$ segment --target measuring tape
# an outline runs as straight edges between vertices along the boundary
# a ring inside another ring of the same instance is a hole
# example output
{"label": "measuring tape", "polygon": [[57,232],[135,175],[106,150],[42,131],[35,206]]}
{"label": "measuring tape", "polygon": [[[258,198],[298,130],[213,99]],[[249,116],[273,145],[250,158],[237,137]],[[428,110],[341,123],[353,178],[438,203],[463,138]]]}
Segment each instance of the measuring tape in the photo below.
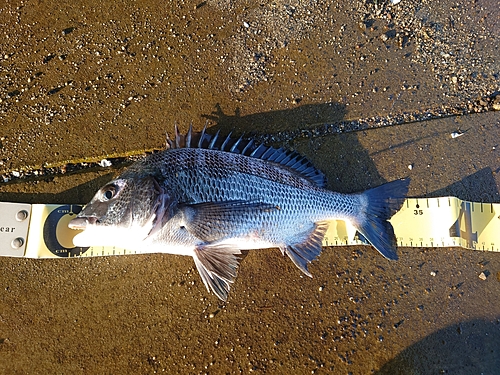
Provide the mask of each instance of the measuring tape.
{"label": "measuring tape", "polygon": [[[440,198],[411,198],[406,200],[401,209],[391,219],[399,247],[459,247],[475,250],[500,252],[500,204],[469,202],[453,197],[442,197]],[[149,252],[147,248],[141,252],[106,246],[78,247],[73,246],[73,238],[78,232],[68,228],[68,222],[82,210],[82,205],[30,204],[0,202],[0,256],[35,258],[54,258],[123,255]],[[369,244],[350,223],[338,220],[330,222],[323,242],[323,246],[339,246]]]}

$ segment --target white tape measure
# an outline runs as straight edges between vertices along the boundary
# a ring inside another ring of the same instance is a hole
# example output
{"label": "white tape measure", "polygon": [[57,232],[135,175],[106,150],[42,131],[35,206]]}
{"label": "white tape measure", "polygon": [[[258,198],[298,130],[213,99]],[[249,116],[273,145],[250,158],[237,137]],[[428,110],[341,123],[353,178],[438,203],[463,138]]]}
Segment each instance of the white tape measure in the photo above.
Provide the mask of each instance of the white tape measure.
{"label": "white tape measure", "polygon": [[[441,198],[412,198],[406,200],[401,210],[391,218],[399,247],[460,247],[468,249],[500,252],[500,204],[468,202],[454,197],[443,197]],[[77,232],[68,228],[68,223],[82,209],[81,205],[30,204],[0,202],[0,256],[35,258],[47,258],[105,256],[135,254],[139,252],[113,247],[75,247],[72,240]],[[324,246],[338,246],[368,244],[357,234],[356,230],[349,222],[339,221],[331,221],[324,240]]]}

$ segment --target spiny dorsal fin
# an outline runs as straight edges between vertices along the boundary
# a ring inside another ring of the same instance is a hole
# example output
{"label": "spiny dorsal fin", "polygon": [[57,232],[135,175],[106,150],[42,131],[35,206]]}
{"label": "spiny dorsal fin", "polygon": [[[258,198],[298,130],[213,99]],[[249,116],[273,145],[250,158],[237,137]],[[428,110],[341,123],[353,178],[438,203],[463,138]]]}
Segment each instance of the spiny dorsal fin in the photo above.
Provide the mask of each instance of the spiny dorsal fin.
{"label": "spiny dorsal fin", "polygon": [[191,124],[186,135],[180,134],[176,125],[174,139],[172,140],[167,136],[167,149],[188,148],[201,148],[221,151],[235,153],[276,163],[289,168],[293,170],[309,181],[320,187],[326,187],[326,179],[323,173],[316,169],[309,160],[296,152],[255,143],[252,139],[244,139],[243,136],[236,138],[232,138],[230,133],[228,136],[220,136],[219,131],[213,136],[206,133],[206,125],[200,133],[194,133]]}

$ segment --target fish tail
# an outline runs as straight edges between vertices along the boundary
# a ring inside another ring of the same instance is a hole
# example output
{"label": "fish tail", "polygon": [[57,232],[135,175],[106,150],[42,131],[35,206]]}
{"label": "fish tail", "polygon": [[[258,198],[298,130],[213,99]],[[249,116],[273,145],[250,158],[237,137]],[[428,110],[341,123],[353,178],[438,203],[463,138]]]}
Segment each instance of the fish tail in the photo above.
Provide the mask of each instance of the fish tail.
{"label": "fish tail", "polygon": [[353,222],[357,229],[372,245],[378,251],[386,258],[393,260],[399,259],[396,250],[397,242],[392,225],[388,220],[401,208],[407,194],[410,179],[406,178],[387,183],[362,193],[363,201],[365,201],[363,212],[365,214]]}

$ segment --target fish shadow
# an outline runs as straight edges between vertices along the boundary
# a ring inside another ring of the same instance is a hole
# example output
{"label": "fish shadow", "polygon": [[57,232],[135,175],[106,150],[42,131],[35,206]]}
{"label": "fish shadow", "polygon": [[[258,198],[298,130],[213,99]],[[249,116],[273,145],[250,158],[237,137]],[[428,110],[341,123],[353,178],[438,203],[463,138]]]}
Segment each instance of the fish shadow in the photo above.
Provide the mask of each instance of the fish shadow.
{"label": "fish shadow", "polygon": [[497,352],[500,345],[500,320],[496,319],[493,323],[477,319],[449,326],[434,333],[405,349],[374,374],[379,375],[386,375],[438,374],[496,374],[500,368],[500,357]]}
{"label": "fish shadow", "polygon": [[[347,112],[345,106],[338,103],[326,103],[322,104],[314,104],[299,105],[291,109],[279,110],[253,114],[242,116],[238,107],[233,115],[225,113],[218,103],[213,113],[201,116],[214,123],[208,130],[212,135],[219,131],[222,135],[231,133],[236,136],[244,134],[245,138],[255,138],[267,144],[295,151],[309,159],[313,165],[324,173],[327,178],[329,189],[346,193],[364,190],[369,187],[378,185],[386,181],[381,177],[367,150],[362,146],[358,140],[356,132],[342,133],[341,129],[342,123]],[[323,130],[327,128],[329,135]]]}
{"label": "fish shadow", "polygon": [[219,103],[215,105],[215,110],[210,114],[205,114],[201,116],[216,123],[215,128],[223,134],[227,134],[230,132],[256,134],[276,134],[282,132],[289,132],[313,128],[319,125],[326,124],[334,124],[340,122],[344,119],[346,112],[345,106],[338,103],[326,103],[322,104],[313,104],[299,105],[294,108],[288,109],[257,113],[242,116],[239,108],[236,109],[234,115],[225,114]]}
{"label": "fish shadow", "polygon": [[494,202],[499,200],[500,195],[491,167],[486,167],[460,180],[441,189],[440,189],[424,195],[428,198],[434,197],[453,196],[466,201]]}

